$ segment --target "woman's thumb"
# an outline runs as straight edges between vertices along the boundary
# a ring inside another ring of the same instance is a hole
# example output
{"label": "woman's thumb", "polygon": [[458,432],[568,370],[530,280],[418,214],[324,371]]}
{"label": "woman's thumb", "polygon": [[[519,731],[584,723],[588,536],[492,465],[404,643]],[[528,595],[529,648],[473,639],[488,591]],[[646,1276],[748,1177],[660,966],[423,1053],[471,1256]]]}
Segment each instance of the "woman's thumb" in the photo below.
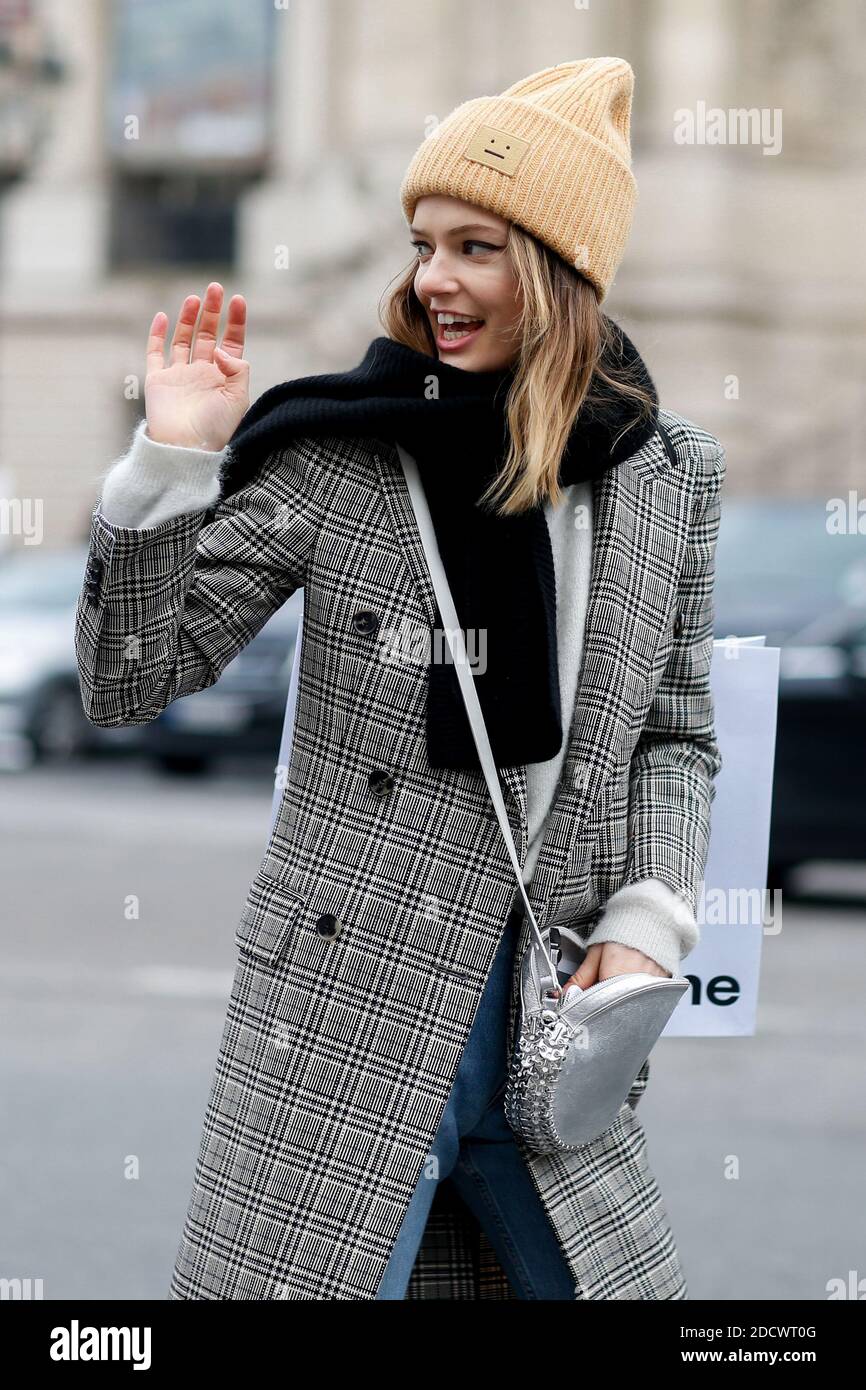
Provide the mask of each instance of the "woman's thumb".
{"label": "woman's thumb", "polygon": [[226,377],[234,377],[249,365],[245,359],[232,356],[219,347],[214,348],[214,361]]}
{"label": "woman's thumb", "polygon": [[588,988],[598,980],[602,947],[602,942],[588,948],[583,960],[576,971],[571,976],[568,983],[577,985],[582,989]]}

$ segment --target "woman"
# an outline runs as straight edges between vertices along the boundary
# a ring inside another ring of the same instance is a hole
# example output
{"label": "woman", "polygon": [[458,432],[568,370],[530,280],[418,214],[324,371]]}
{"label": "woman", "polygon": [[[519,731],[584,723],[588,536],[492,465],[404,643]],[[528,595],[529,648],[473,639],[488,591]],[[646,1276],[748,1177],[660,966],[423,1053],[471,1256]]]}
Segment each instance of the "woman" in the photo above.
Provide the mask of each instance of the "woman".
{"label": "woman", "polygon": [[306,595],[293,754],[279,812],[236,933],[239,958],[170,1298],[323,1298],[482,1297],[467,1242],[480,1231],[500,1296],[530,1299],[686,1299],[686,1282],[634,1108],[649,1078],[646,1060],[613,1127],[575,1153],[532,1154],[506,1124],[501,1101],[516,1023],[516,963],[529,938],[451,665],[437,658],[438,611],[394,442],[416,457],[470,656],[537,923],[575,927],[588,949],[568,985],[633,971],[671,975],[698,938],[694,911],[704,867],[718,754],[709,681],[714,553],[725,464],[720,441],[679,415],[664,411],[636,347],[600,309],[628,236],[635,193],[628,146],[633,73],[623,59],[601,58],[561,64],[457,108],[415,154],[400,192],[417,257],[384,306],[385,330],[354,370],[281,383],[249,407],[244,299],[233,297],[219,348],[220,289],[184,301],[165,362],[166,315],[155,315],[148,343],[147,412],[128,455],[111,468],[93,516],[90,559],[75,630],[85,712],[98,725],[147,723],[173,700],[207,687],[297,587]]}

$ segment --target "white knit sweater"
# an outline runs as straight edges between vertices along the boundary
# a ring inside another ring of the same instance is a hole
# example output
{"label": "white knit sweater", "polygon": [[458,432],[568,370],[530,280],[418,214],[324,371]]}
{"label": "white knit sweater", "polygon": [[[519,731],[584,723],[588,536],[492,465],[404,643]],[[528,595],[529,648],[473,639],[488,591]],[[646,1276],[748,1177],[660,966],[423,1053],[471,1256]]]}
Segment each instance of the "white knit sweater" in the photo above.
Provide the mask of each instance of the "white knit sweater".
{"label": "white knit sweater", "polygon": [[[220,494],[220,478],[230,450],[216,452],[156,443],[147,436],[145,418],[138,425],[130,449],[103,473],[99,511],[111,526],[138,529],[153,527],[174,516],[213,506]],[[556,510],[548,503],[545,509],[554,560],[557,597],[557,638],[563,729],[570,729],[577,690],[590,578],[592,535],[592,483],[583,483],[565,487],[566,499]],[[615,941],[642,952],[672,974],[679,973],[681,959],[696,945],[700,933],[690,906],[662,880],[650,878],[623,887],[609,898],[587,944]],[[527,765],[528,848],[523,874],[525,885],[531,881],[567,749],[567,738],[553,760]]]}

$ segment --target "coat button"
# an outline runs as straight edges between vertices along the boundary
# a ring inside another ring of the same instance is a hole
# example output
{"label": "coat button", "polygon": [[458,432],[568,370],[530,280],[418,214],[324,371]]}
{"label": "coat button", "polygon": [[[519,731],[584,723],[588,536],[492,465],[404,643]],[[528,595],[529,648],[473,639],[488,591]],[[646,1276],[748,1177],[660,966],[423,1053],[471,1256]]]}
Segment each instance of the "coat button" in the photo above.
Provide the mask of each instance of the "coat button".
{"label": "coat button", "polygon": [[98,594],[100,581],[103,570],[103,563],[100,557],[94,555],[88,563],[85,575],[85,581],[84,585],[87,596],[92,599],[96,598]]}
{"label": "coat button", "polygon": [[676,615],[673,627],[673,633],[675,637],[679,637],[682,634],[684,626],[684,614],[680,611]]}
{"label": "coat button", "polygon": [[395,785],[395,779],[391,774],[379,769],[370,772],[368,776],[368,784],[369,788],[374,795],[381,797],[388,795],[393,789]]}
{"label": "coat button", "polygon": [[356,631],[363,635],[372,635],[378,630],[379,624],[378,616],[372,612],[367,610],[363,610],[355,613],[353,617],[353,624]]}
{"label": "coat button", "polygon": [[333,914],[329,913],[325,913],[318,918],[315,924],[316,931],[321,935],[329,939],[335,938],[339,933],[342,927],[342,922]]}

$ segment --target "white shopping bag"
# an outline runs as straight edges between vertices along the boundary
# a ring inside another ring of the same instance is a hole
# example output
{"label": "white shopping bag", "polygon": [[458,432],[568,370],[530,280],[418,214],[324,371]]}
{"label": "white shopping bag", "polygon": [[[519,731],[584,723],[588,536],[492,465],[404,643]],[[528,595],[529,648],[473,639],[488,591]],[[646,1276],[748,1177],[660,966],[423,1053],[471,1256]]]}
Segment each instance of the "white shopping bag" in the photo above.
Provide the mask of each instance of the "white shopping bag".
{"label": "white shopping bag", "polygon": [[[701,933],[700,943],[683,962],[683,971],[692,985],[675,1009],[661,1036],[709,1036],[754,1034],[760,962],[765,920],[772,932],[772,906],[766,893],[779,671],[779,649],[764,646],[764,637],[730,638],[715,641],[711,671],[716,733],[724,765],[715,781],[708,860],[696,914]],[[272,805],[271,832],[276,821],[292,750],[303,622],[301,611],[278,760],[282,775],[276,778]]]}
{"label": "white shopping bag", "polygon": [[304,602],[305,596],[304,591],[300,590],[300,610],[285,714],[278,760],[279,775],[275,779],[275,787],[273,796],[270,830],[272,834],[279,810],[288,773],[291,756],[300,664],[300,653],[302,645]]}
{"label": "white shopping bag", "polygon": [[716,733],[723,764],[715,782],[708,858],[696,912],[701,934],[699,943],[680,966],[692,985],[674,1011],[661,1036],[722,1036],[747,1035],[755,1033],[762,936],[779,928],[773,923],[775,904],[766,890],[778,697],[779,649],[765,647],[763,637],[729,638],[715,641],[711,671]]}

